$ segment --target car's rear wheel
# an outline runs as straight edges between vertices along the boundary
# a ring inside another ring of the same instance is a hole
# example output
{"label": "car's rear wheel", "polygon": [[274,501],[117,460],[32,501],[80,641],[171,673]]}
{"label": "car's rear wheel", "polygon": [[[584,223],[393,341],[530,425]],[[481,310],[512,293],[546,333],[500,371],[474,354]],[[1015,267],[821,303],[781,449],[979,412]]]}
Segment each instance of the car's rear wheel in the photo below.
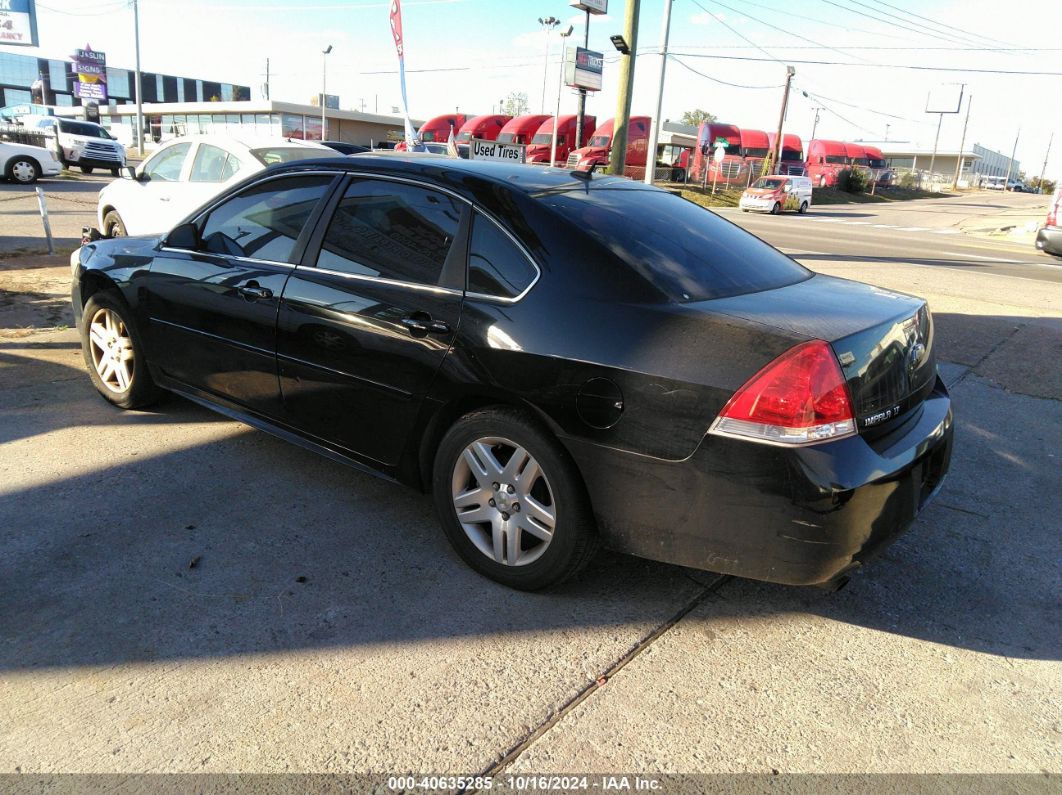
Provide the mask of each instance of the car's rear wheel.
{"label": "car's rear wheel", "polygon": [[79,167],[83,174],[92,174],[94,170],[94,167],[85,165],[82,165]]}
{"label": "car's rear wheel", "polygon": [[21,184],[31,184],[37,181],[40,174],[40,170],[38,164],[30,158],[22,157],[18,157],[9,162],[7,169],[7,177],[14,182]]}
{"label": "car's rear wheel", "polygon": [[821,175],[819,179],[819,187],[821,188],[826,187],[827,181],[825,175]]}
{"label": "car's rear wheel", "polygon": [[149,373],[142,343],[136,328],[130,321],[128,309],[113,292],[99,292],[90,297],[84,308],[81,336],[83,354],[93,383],[102,396],[114,405],[128,409],[143,407],[157,400],[160,394]]}
{"label": "car's rear wheel", "polygon": [[459,419],[443,437],[434,462],[433,491],[436,509],[448,539],[467,564],[480,573],[510,587],[525,590],[538,590],[558,583],[576,574],[589,560],[596,548],[594,521],[582,481],[573,461],[555,440],[520,411],[499,407],[474,412]]}
{"label": "car's rear wheel", "polygon": [[110,172],[112,176],[117,177],[120,175],[120,168],[115,167],[110,169]]}
{"label": "car's rear wheel", "polygon": [[127,235],[124,223],[117,211],[112,210],[105,213],[103,224],[103,235],[110,238],[123,237]]}
{"label": "car's rear wheel", "polygon": [[770,213],[776,215],[781,212],[781,204],[777,202],[771,207]]}
{"label": "car's rear wheel", "polygon": [[805,201],[800,204],[799,213],[802,214],[806,214],[809,206],[807,201]]}

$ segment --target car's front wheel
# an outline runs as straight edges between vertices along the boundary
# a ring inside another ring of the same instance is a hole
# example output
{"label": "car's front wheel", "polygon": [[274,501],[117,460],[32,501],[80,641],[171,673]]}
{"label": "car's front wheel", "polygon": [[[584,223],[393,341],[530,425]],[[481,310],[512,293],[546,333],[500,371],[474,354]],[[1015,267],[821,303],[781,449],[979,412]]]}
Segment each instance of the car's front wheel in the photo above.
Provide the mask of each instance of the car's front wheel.
{"label": "car's front wheel", "polygon": [[800,204],[799,213],[802,214],[806,214],[809,206],[807,201],[805,201]]}
{"label": "car's front wheel", "polygon": [[771,207],[770,213],[775,215],[780,214],[781,210],[781,204],[777,202]]}
{"label": "car's front wheel", "polygon": [[82,165],[79,167],[83,174],[92,174],[94,170],[94,167],[86,165]]}
{"label": "car's front wheel", "polygon": [[160,392],[150,376],[141,339],[129,316],[129,310],[116,294],[109,292],[99,292],[90,297],[84,308],[81,336],[83,354],[93,384],[103,397],[115,405],[127,409],[141,408],[157,400]]}
{"label": "car's front wheel", "polygon": [[103,233],[105,237],[113,238],[124,237],[127,235],[124,223],[118,212],[114,210],[110,210],[105,214],[103,222]]}
{"label": "car's front wheel", "polygon": [[20,184],[31,184],[37,181],[40,174],[40,170],[37,163],[32,159],[24,157],[19,157],[12,160],[7,167],[7,175],[9,179]]}
{"label": "car's front wheel", "polygon": [[576,574],[591,558],[597,546],[593,516],[580,475],[566,451],[551,436],[521,412],[503,406],[476,411],[459,419],[443,437],[434,461],[433,492],[436,509],[448,539],[467,564],[480,573],[510,587],[525,590],[538,590],[558,583]]}

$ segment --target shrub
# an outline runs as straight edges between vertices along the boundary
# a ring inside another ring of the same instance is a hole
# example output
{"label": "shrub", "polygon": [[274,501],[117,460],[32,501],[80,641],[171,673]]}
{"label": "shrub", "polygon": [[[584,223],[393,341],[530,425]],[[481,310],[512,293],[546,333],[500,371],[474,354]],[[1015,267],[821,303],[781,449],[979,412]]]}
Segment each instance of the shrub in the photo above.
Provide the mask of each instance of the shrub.
{"label": "shrub", "polygon": [[860,169],[855,169],[847,168],[838,172],[836,185],[839,190],[850,193],[863,193],[869,188],[869,181],[867,173]]}
{"label": "shrub", "polygon": [[907,189],[915,189],[919,187],[919,175],[913,172],[908,172],[901,175],[898,183],[900,187]]}

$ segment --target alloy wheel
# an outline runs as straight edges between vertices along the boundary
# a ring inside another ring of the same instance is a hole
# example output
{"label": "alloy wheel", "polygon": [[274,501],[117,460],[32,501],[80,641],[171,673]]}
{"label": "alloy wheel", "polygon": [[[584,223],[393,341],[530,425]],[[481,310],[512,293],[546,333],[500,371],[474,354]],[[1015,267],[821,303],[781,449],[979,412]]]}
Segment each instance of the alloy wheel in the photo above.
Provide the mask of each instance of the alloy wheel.
{"label": "alloy wheel", "polygon": [[117,313],[107,308],[99,308],[91,319],[89,327],[89,342],[93,365],[101,382],[109,391],[119,394],[126,392],[131,387],[134,371],[134,357],[133,344],[127,326]]}
{"label": "alloy wheel", "polygon": [[557,521],[557,512],[552,488],[538,461],[524,448],[510,440],[498,437],[483,437],[467,445],[455,464],[452,480],[452,500],[458,521],[468,537],[479,551],[495,562],[507,566],[524,566],[540,559],[552,541]]}

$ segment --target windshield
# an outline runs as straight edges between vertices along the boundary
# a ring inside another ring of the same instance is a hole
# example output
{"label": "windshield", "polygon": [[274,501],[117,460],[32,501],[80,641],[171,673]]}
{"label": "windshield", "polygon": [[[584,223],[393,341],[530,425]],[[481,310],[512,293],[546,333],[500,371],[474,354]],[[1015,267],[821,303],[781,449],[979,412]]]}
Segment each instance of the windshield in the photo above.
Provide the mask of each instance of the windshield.
{"label": "windshield", "polygon": [[64,120],[59,122],[60,132],[75,135],[113,140],[104,128],[95,124],[91,123]]}
{"label": "windshield", "polygon": [[309,147],[285,147],[277,146],[250,150],[251,154],[264,165],[268,166],[273,164],[335,156],[335,153]]}
{"label": "windshield", "polygon": [[611,140],[611,135],[601,135],[592,137],[590,141],[590,146],[597,147],[608,147]]}
{"label": "windshield", "polygon": [[744,151],[744,155],[748,157],[765,158],[768,154],[768,148],[746,148]]}
{"label": "windshield", "polygon": [[825,163],[836,164],[847,164],[847,159],[845,156],[835,155],[828,155],[825,159]]}
{"label": "windshield", "polygon": [[497,141],[503,143],[512,143],[516,140],[515,133],[502,133],[498,135]]}
{"label": "windshield", "polygon": [[775,178],[760,178],[753,184],[752,188],[763,189],[768,189],[775,190],[781,187],[785,184],[786,180]]}
{"label": "windshield", "polygon": [[868,158],[868,164],[871,168],[876,169],[883,169],[887,167],[887,163],[884,159],[872,158]]}
{"label": "windshield", "polygon": [[756,237],[699,205],[662,190],[603,186],[596,189],[573,191],[550,195],[541,199],[615,255],[657,296],[679,303],[712,299],[778,288],[808,279],[812,273]]}
{"label": "windshield", "polygon": [[457,135],[455,140],[460,143],[467,143],[471,141],[472,137],[472,132],[462,132]]}

